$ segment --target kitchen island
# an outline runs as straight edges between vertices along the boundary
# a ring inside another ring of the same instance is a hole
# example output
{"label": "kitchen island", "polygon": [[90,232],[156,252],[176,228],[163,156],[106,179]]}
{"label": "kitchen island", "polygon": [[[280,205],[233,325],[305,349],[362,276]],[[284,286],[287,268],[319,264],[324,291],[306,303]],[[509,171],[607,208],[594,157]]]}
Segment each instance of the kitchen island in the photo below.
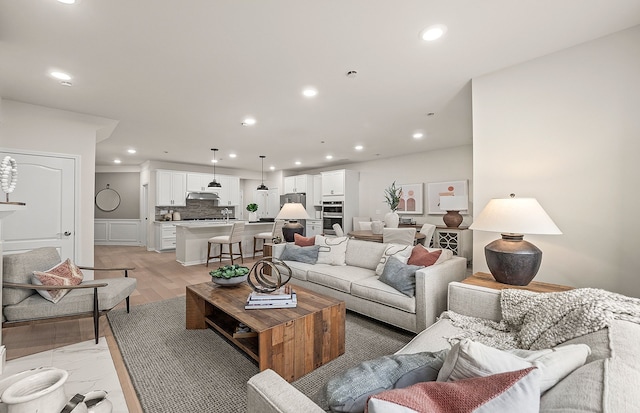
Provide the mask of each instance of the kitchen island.
{"label": "kitchen island", "polygon": [[[174,221],[176,229],[176,260],[184,266],[196,265],[206,263],[208,240],[212,237],[230,234],[232,224],[236,220],[225,221],[215,220],[213,221]],[[253,257],[253,241],[254,235],[263,232],[269,232],[273,227],[273,222],[245,222],[245,226],[242,244],[243,253],[245,257]],[[237,250],[238,246],[234,244],[234,251],[238,252]],[[218,251],[212,250],[212,255],[216,255]],[[219,246],[214,246],[211,248],[219,248]]]}

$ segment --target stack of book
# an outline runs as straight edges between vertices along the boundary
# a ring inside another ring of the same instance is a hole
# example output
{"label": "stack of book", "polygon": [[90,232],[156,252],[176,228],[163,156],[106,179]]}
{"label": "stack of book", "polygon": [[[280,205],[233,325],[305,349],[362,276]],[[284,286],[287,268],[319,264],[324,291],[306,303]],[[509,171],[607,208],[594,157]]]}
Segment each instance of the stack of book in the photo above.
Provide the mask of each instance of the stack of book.
{"label": "stack of book", "polygon": [[297,297],[295,291],[292,290],[290,286],[284,286],[279,289],[271,293],[262,293],[254,292],[250,293],[247,299],[245,309],[259,309],[292,308],[297,306]]}

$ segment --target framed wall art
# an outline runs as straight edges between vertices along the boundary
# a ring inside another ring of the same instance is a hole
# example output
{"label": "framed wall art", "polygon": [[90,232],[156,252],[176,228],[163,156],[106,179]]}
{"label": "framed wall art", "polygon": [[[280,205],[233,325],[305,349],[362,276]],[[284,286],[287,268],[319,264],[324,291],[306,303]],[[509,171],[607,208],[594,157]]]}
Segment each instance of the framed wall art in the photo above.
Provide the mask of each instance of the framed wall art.
{"label": "framed wall art", "polygon": [[401,184],[397,186],[401,188],[400,200],[397,211],[398,214],[423,214],[423,183],[417,183],[415,184]]}
{"label": "framed wall art", "polygon": [[[450,181],[434,183],[428,183],[428,214],[438,214],[442,215],[446,214],[446,211],[440,209],[439,205],[441,196],[468,196],[468,180],[464,180],[460,181]],[[469,210],[461,210],[460,213],[467,213]]]}

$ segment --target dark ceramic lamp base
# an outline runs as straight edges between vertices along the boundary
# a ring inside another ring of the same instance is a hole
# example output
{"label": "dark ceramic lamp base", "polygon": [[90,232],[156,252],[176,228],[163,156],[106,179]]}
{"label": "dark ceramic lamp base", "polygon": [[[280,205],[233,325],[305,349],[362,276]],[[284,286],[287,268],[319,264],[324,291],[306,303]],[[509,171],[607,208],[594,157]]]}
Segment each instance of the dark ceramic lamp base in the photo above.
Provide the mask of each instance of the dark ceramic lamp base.
{"label": "dark ceramic lamp base", "polygon": [[282,230],[283,236],[286,242],[294,242],[294,234],[297,233],[304,236],[304,226],[296,221],[291,221],[285,224],[284,223]]}
{"label": "dark ceramic lamp base", "polygon": [[542,251],[532,244],[523,240],[523,235],[502,234],[502,239],[496,240],[485,246],[485,256],[490,272],[497,281],[506,284],[522,286],[528,285],[538,272],[541,263]]}

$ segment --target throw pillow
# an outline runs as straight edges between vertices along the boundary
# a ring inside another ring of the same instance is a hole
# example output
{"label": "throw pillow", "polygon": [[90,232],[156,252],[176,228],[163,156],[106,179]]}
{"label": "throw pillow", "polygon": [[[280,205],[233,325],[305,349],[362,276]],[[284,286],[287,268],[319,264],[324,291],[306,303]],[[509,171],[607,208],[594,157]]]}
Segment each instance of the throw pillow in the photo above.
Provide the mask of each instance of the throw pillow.
{"label": "throw pillow", "polygon": [[[34,271],[31,280],[33,284],[51,286],[64,286],[79,285],[83,279],[83,273],[69,258],[63,262],[44,272]],[[59,302],[70,290],[44,290],[38,289],[37,292],[44,298],[54,303]]]}
{"label": "throw pillow", "polygon": [[361,230],[372,230],[372,222],[370,221],[361,221],[363,222],[359,222],[360,231]]}
{"label": "throw pillow", "polygon": [[413,249],[407,263],[411,265],[420,265],[425,267],[433,265],[436,263],[442,252],[442,250],[437,250],[430,252],[421,245],[416,245]]}
{"label": "throw pillow", "polygon": [[315,244],[315,236],[309,237],[305,237],[297,233],[294,233],[294,241],[295,245],[303,247],[316,245]]}
{"label": "throw pillow", "polygon": [[383,253],[379,263],[376,268],[376,275],[381,276],[385,265],[389,258],[389,257],[394,256],[403,263],[407,263],[408,259],[411,254],[413,247],[408,245],[389,243],[386,247]]}
{"label": "throw pillow", "polygon": [[316,245],[302,247],[300,246],[290,244],[286,244],[284,250],[279,258],[284,261],[294,261],[301,262],[309,264],[316,264],[318,258],[319,246],[314,246]]}
{"label": "throw pillow", "polygon": [[329,380],[326,386],[326,397],[329,406],[333,412],[364,412],[368,397],[386,390],[407,387],[416,383],[426,381],[434,381],[443,362],[448,350],[442,350],[436,353],[424,352],[412,354],[394,354],[363,362],[356,366]]}
{"label": "throw pillow", "polygon": [[404,294],[410,297],[415,297],[415,272],[425,266],[403,264],[395,256],[391,256],[384,267],[382,275],[379,278],[380,281],[394,288]]}
{"label": "throw pillow", "polygon": [[320,246],[317,263],[319,264],[340,265],[346,265],[346,251],[348,239],[347,237],[325,237],[318,234],[315,239],[315,245]]}
{"label": "throw pillow", "polygon": [[538,367],[541,374],[540,388],[542,392],[548,390],[578,367],[583,366],[590,351],[589,347],[584,344],[575,344],[537,351],[516,350],[512,351],[503,351],[468,339],[464,339],[453,346],[448,354],[443,366],[438,375],[438,381],[456,381],[462,379],[489,375],[531,367]]}
{"label": "throw pillow", "polygon": [[419,383],[404,389],[389,390],[373,396],[368,400],[368,413],[405,413],[410,412],[433,413],[468,412],[482,413],[503,412],[535,413],[539,411],[540,400],[539,371],[533,367],[520,370],[502,373],[485,377],[466,379],[449,383],[435,382]]}

